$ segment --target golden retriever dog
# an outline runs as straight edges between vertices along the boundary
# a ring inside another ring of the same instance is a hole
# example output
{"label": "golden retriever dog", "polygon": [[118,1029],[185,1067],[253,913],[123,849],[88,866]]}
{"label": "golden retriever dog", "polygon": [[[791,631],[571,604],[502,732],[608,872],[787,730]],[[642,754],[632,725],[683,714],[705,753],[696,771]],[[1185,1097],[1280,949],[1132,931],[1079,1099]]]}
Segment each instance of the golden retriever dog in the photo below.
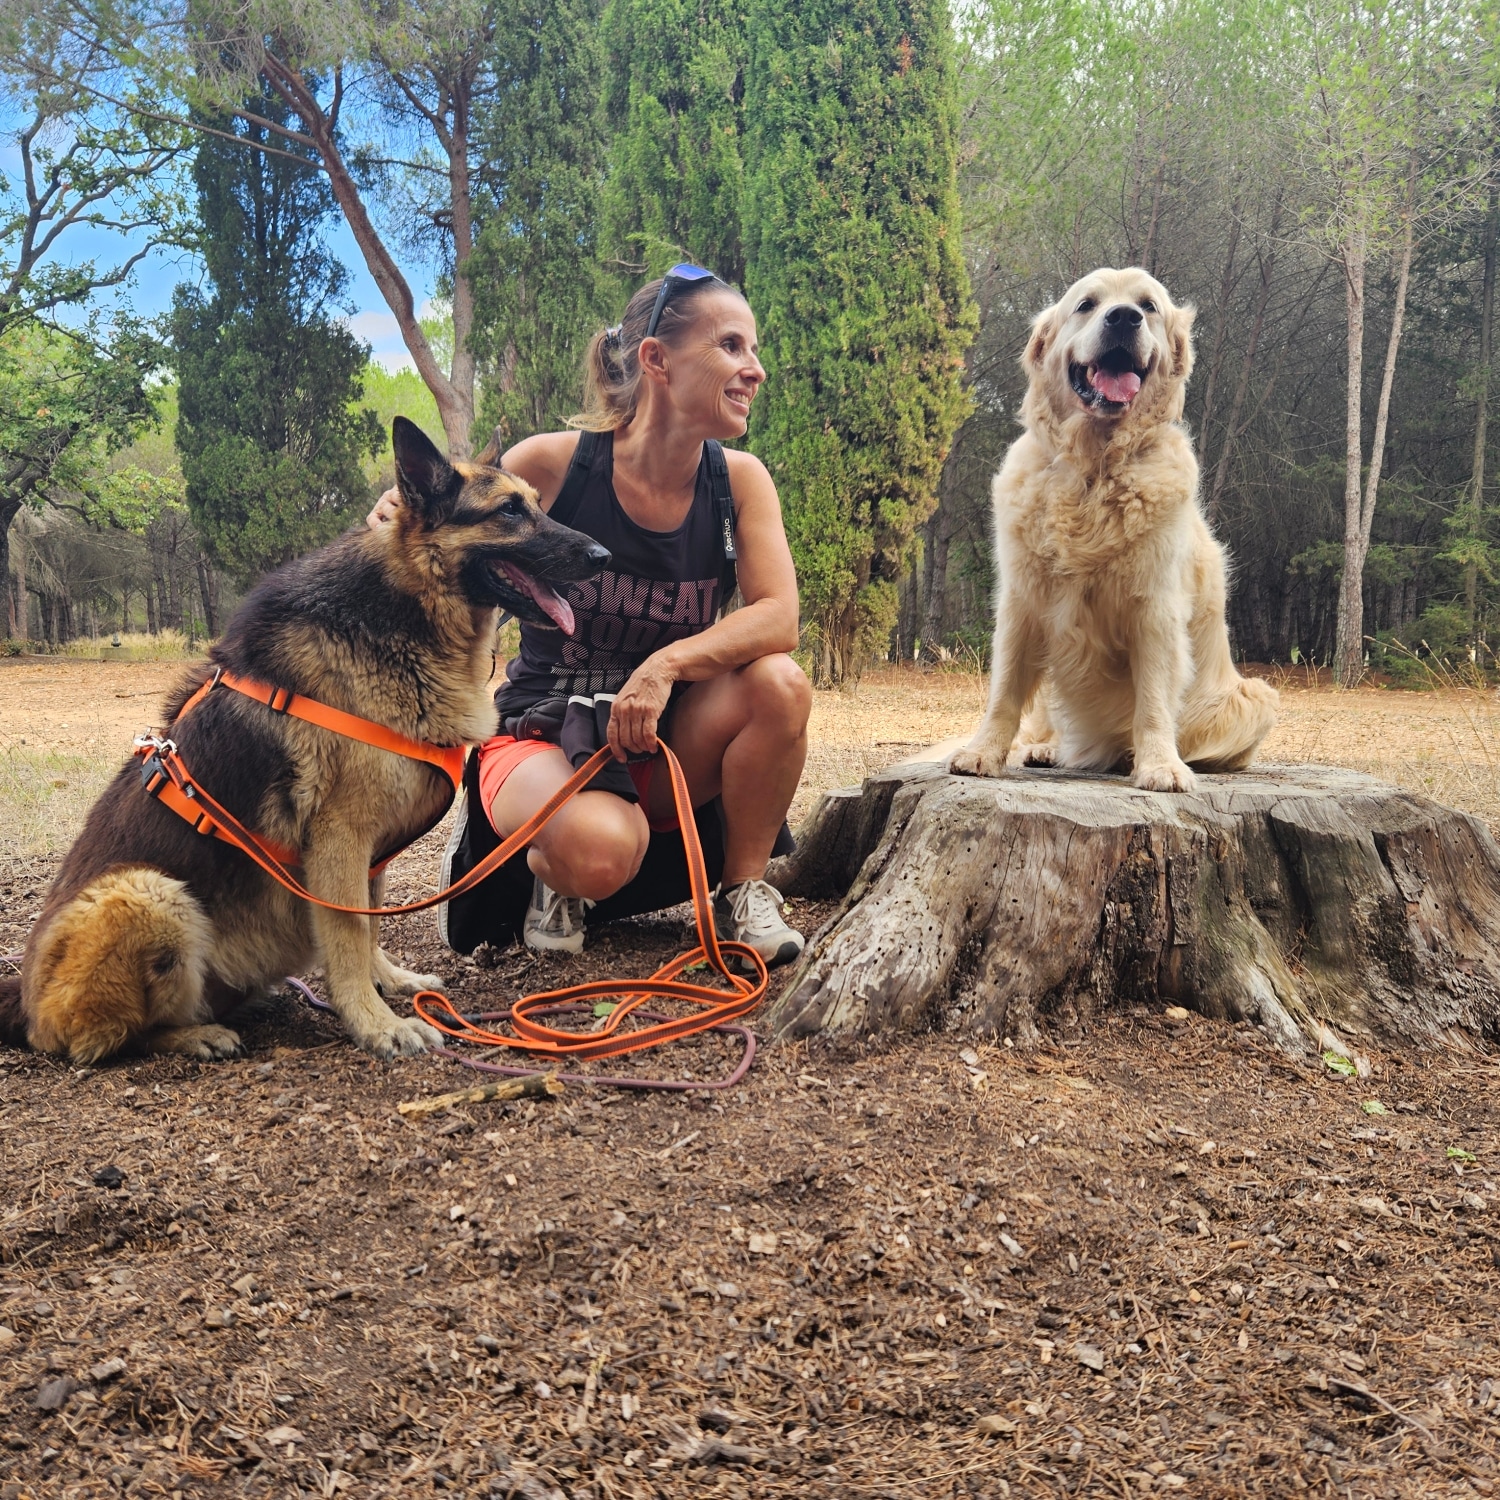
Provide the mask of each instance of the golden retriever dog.
{"label": "golden retriever dog", "polygon": [[1245,767],[1274,722],[1278,694],[1264,682],[1242,678],[1232,663],[1225,621],[1226,558],[1197,505],[1198,465],[1181,419],[1192,360],[1192,307],[1176,307],[1161,284],[1141,269],[1098,269],[1036,318],[1021,362],[1030,382],[1021,413],[1026,432],[1009,449],[992,489],[998,587],[989,705],[977,733],[950,761],[955,773],[1000,776],[1018,739],[1021,760],[1091,771],[1130,767],[1133,785],[1159,791],[1186,791],[1194,785],[1192,766],[1221,772]]}

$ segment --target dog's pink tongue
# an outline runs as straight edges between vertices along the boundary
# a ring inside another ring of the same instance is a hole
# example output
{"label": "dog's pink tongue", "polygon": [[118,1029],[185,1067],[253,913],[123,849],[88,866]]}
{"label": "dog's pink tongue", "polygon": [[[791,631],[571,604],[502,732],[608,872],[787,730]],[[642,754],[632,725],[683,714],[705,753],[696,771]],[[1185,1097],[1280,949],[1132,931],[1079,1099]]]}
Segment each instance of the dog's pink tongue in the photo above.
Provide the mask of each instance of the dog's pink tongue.
{"label": "dog's pink tongue", "polygon": [[517,587],[527,593],[567,636],[574,631],[575,619],[571,606],[552,589],[525,571],[508,563],[502,565],[507,576]]}
{"label": "dog's pink tongue", "polygon": [[1109,401],[1127,405],[1141,389],[1141,378],[1132,370],[1117,373],[1101,368],[1094,368],[1089,377],[1091,385]]}

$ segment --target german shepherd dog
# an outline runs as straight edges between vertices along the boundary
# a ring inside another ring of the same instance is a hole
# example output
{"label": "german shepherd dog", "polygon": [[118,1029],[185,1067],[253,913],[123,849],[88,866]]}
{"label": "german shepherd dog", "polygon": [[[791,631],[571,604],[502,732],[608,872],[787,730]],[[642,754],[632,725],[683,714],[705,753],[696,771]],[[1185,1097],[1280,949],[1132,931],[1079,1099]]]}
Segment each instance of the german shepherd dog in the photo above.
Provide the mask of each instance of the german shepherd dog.
{"label": "german shepherd dog", "polygon": [[[238,1052],[239,1037],[221,1022],[310,964],[323,964],[336,1013],[359,1046],[381,1057],[420,1052],[440,1041],[432,1027],[395,1016],[384,999],[444,984],[396,966],[378,946],[378,919],[327,911],[291,896],[230,843],[204,836],[143,790],[139,765],[131,763],[102,794],[61,868],[27,944],[21,977],[0,1000],[32,1046],[89,1065],[127,1046],[212,1060]],[[609,559],[604,547],[545,516],[528,484],[498,468],[498,443],[473,462],[448,463],[415,425],[398,416],[392,434],[402,511],[378,532],[362,526],[264,578],[244,600],[204,665],[189,675],[163,707],[168,725],[216,666],[377,722],[408,737],[443,745],[479,742],[496,732],[496,712],[488,690],[498,610],[570,629],[569,609],[550,586],[593,575]],[[380,906],[382,880],[370,876],[371,864],[430,826],[451,794],[441,770],[278,713],[239,692],[213,690],[169,731],[194,775],[244,825],[301,853],[304,885],[318,897],[347,906]]]}

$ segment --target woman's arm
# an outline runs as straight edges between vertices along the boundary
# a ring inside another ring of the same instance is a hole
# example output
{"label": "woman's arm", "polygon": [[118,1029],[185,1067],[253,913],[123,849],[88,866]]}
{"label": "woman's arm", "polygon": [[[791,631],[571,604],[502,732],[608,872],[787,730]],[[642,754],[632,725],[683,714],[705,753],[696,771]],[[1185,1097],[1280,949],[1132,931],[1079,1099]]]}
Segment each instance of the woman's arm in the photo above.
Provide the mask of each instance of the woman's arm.
{"label": "woman's arm", "polygon": [[726,452],[737,517],[736,543],[739,590],[745,604],[699,634],[672,643],[647,658],[630,677],[613,704],[608,739],[618,759],[629,753],[654,753],[657,749],[656,727],[675,683],[707,680],[766,656],[793,651],[798,644],[799,606],[796,578],[774,482],[763,464],[751,455],[731,450]]}

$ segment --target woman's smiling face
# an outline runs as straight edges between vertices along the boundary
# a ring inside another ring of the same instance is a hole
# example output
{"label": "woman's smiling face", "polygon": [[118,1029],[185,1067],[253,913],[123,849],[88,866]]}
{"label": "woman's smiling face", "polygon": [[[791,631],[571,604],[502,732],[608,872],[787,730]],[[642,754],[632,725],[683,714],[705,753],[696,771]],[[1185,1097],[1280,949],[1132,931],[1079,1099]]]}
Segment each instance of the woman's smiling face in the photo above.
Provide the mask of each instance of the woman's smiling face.
{"label": "woman's smiling face", "polygon": [[730,440],[744,435],[753,398],[767,375],[757,356],[758,346],[756,323],[748,304],[738,294],[726,290],[706,294],[695,302],[696,319],[667,349],[668,397],[678,418],[707,437]]}

